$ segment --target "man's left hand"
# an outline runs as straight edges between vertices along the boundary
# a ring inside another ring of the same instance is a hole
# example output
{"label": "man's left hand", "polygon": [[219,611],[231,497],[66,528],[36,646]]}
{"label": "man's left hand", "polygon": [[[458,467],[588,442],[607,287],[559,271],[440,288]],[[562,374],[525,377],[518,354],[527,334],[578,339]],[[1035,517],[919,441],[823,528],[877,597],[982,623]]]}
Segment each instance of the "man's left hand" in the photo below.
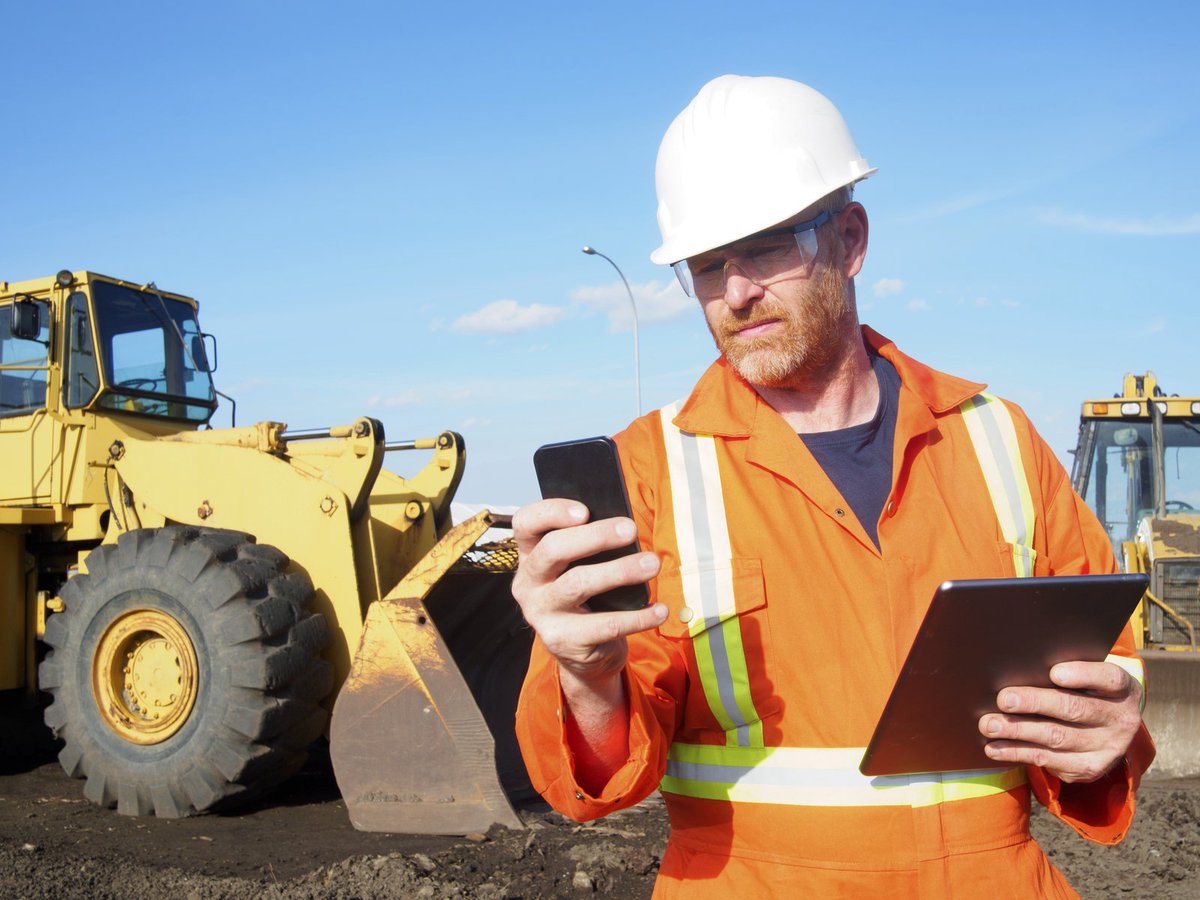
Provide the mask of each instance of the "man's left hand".
{"label": "man's left hand", "polygon": [[1078,662],[1056,664],[1049,673],[1054,688],[1006,687],[996,696],[1000,713],[984,715],[979,721],[980,732],[990,740],[984,749],[989,757],[1000,762],[1040,766],[1067,783],[1096,781],[1121,762],[1142,721],[1139,709],[1141,690],[1139,683],[1120,667],[1108,662]]}

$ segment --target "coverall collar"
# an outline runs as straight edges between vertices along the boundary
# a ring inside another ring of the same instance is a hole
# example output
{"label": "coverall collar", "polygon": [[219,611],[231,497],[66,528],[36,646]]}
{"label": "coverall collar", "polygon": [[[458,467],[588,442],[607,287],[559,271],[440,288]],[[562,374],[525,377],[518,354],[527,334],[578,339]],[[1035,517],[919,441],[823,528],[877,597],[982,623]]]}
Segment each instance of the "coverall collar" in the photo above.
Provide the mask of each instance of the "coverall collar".
{"label": "coverall collar", "polygon": [[[766,424],[765,419],[773,416],[782,422],[782,418],[731,367],[722,356],[713,363],[703,375],[673,421],[678,427],[687,432],[735,438],[747,437]],[[902,353],[893,342],[864,325],[861,330],[865,343],[895,366],[904,388],[916,395],[926,411],[924,431],[933,426],[933,417],[948,412],[987,386],[945,374],[922,364]]]}
{"label": "coverall collar", "polygon": [[[791,484],[856,537],[871,554],[880,553],[855,516],[848,513],[848,504],[790,425],[733,370],[723,357],[719,359],[705,372],[673,422],[685,432],[718,436],[742,447],[729,447],[749,464],[766,469]],[[894,365],[902,382],[897,418],[891,478],[893,499],[897,496],[912,454],[926,443],[926,435],[938,429],[937,417],[953,409],[986,386],[950,376],[928,367],[901,353],[892,342],[865,326],[861,329],[865,343]]]}

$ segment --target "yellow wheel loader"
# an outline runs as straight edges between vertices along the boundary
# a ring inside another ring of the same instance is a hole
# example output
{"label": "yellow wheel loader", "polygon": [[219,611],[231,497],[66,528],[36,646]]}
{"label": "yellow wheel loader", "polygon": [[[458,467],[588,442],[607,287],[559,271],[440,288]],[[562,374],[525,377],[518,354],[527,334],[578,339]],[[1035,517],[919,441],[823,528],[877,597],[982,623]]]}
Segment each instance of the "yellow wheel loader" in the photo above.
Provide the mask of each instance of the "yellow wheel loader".
{"label": "yellow wheel loader", "polygon": [[[247,427],[213,428],[216,339],[201,331],[194,299],[96,274],[64,271],[51,278],[0,284],[0,691],[49,694],[44,720],[63,743],[59,759],[68,774],[85,779],[84,796],[121,813],[173,817],[229,808],[265,793],[300,768],[312,741],[328,733],[335,774],[355,826],[368,830],[456,834],[521,824],[512,805],[533,795],[513,735],[513,714],[532,639],[510,594],[515,557],[511,539],[478,543],[489,529],[511,524],[486,510],[455,526],[449,508],[465,466],[463,438],[452,432],[390,444],[374,418],[305,432],[270,421]],[[407,480],[382,468],[386,453],[427,450],[429,461]]]}
{"label": "yellow wheel loader", "polygon": [[1169,776],[1200,776],[1200,648],[1196,642],[1200,631],[1200,397],[1167,396],[1158,386],[1153,372],[1142,375],[1126,374],[1121,393],[1106,399],[1085,401],[1083,405],[1072,479],[1074,487],[1106,526],[1118,560],[1126,571],[1148,574],[1151,584],[1133,618],[1134,632],[1147,666],[1148,685],[1145,718],[1159,750],[1153,770]]}

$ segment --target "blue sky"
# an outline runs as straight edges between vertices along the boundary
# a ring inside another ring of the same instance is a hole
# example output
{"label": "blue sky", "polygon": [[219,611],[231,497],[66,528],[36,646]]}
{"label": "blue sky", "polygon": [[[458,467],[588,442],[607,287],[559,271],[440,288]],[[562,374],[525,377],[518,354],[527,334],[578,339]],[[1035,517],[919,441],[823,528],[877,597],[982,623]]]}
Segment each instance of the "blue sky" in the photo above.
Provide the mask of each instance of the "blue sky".
{"label": "blue sky", "polygon": [[[1125,371],[1155,370],[1167,391],[1200,394],[1193,260],[1200,256],[1200,71],[1195,3],[828,4],[784,3],[428,4],[396,3],[16,4],[0,3],[5,66],[0,95],[0,279],[17,280],[84,268],[198,297],[203,326],[220,340],[219,388],[237,398],[239,423],[275,418],[300,429],[378,416],[393,439],[462,431],[470,458],[460,500],[514,505],[537,497],[530,456],[540,443],[619,430],[635,413],[632,335],[624,290],[608,263],[579,251],[590,243],[620,264],[639,301],[643,409],[681,398],[715,354],[699,314],[647,255],[658,244],[652,166],[664,128],[704,82],[721,73],[785,75],[812,84],[839,105],[875,175],[857,193],[872,218],[871,249],[857,284],[861,318],[927,364],[984,382],[1023,405],[1063,460],[1073,444],[1080,400],[1117,391]],[[405,474],[423,461],[413,454],[390,456],[388,466]]]}

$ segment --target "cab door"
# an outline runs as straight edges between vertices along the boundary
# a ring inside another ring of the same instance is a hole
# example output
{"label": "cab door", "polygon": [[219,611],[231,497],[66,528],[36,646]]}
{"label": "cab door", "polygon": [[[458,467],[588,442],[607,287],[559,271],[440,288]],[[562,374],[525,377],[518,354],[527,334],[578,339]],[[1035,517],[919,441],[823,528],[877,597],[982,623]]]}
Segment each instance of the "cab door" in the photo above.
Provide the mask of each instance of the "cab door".
{"label": "cab door", "polygon": [[33,299],[39,310],[40,331],[36,338],[27,339],[18,337],[12,331],[12,299],[0,300],[0,505],[38,505],[51,502],[53,497],[52,470],[54,442],[54,422],[47,414],[47,396],[50,365],[51,331],[51,306],[46,300]]}

